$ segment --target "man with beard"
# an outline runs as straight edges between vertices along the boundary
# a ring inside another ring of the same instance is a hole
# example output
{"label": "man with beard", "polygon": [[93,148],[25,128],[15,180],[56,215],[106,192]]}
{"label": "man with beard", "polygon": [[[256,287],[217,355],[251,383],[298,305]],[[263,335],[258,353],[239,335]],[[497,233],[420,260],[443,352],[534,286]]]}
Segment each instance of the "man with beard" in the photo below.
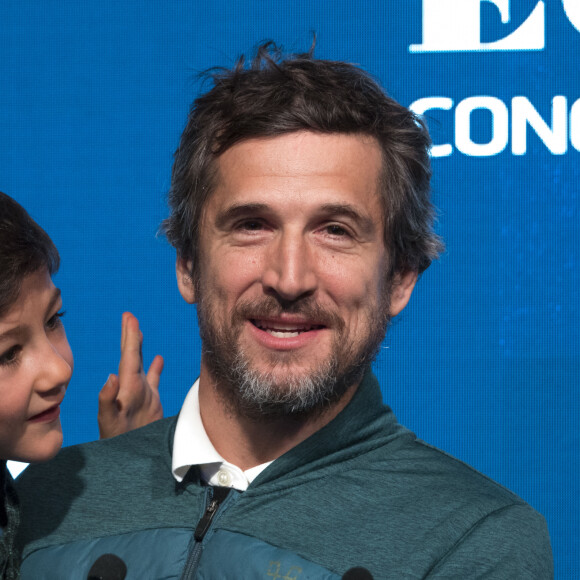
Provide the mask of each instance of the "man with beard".
{"label": "man with beard", "polygon": [[[66,449],[53,463],[26,474],[20,485],[23,501],[23,578],[86,578],[91,565],[114,568],[112,553],[126,562],[129,578],[279,578],[551,578],[552,570],[550,546],[543,518],[514,495],[463,464],[417,440],[382,403],[380,388],[369,368],[391,319],[407,305],[418,276],[443,249],[432,229],[433,209],[429,197],[429,137],[423,124],[412,113],[389,98],[369,76],[353,65],[314,59],[311,53],[282,59],[273,45],[265,44],[247,68],[242,58],[233,70],[214,73],[212,89],[194,102],[175,157],[170,195],[171,214],[162,227],[177,252],[177,283],[184,300],[196,305],[202,342],[201,375],[187,396],[179,416],[110,440]],[[42,487],[42,502],[34,497]]]}

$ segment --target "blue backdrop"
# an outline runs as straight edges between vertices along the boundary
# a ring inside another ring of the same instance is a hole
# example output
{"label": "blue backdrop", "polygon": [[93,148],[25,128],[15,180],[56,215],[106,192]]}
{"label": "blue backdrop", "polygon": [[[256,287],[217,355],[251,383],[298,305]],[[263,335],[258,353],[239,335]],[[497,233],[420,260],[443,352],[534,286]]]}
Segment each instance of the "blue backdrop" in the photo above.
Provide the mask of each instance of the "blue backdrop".
{"label": "blue backdrop", "polygon": [[172,157],[191,101],[199,91],[194,74],[212,65],[228,65],[262,39],[274,39],[290,50],[307,50],[316,31],[318,57],[351,61],[373,73],[397,100],[425,114],[433,134],[434,200],[441,210],[438,230],[447,242],[447,253],[423,275],[411,303],[390,332],[375,368],[384,386],[384,397],[402,421],[424,439],[459,457],[516,492],[547,517],[558,578],[580,579],[580,336],[579,279],[580,77],[580,2],[576,0],[366,0],[211,1],[145,0],[141,2],[2,0],[0,7],[0,190],[15,196],[48,231],[61,251],[62,267],[55,281],[63,290],[69,338],[75,354],[76,369],[63,410],[66,445],[97,438],[97,392],[117,363],[121,313],[128,309],[139,317],[145,336],[146,365],[157,352],[166,358],[161,394],[167,415],[175,413],[199,369],[199,344],[194,310],[181,301],[174,279],[174,251],[155,234],[165,209]]}

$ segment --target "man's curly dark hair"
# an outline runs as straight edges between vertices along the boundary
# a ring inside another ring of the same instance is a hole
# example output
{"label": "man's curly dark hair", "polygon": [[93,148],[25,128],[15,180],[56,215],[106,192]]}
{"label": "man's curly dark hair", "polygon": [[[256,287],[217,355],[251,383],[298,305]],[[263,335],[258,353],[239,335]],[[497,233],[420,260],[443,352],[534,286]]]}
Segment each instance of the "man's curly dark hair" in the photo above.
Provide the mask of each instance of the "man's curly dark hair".
{"label": "man's curly dark hair", "polygon": [[242,55],[232,69],[214,68],[204,74],[214,84],[210,90],[196,99],[190,109],[186,125],[175,153],[169,197],[170,215],[162,224],[162,230],[181,258],[191,261],[193,278],[198,262],[200,222],[203,208],[214,187],[216,172],[216,159],[235,144],[252,138],[273,137],[304,130],[316,132],[372,136],[382,149],[383,165],[379,186],[382,204],[386,247],[389,254],[389,276],[410,271],[423,272],[443,249],[442,240],[433,232],[434,208],[430,200],[430,137],[422,120],[388,96],[368,73],[349,63],[316,59],[312,48],[308,53],[285,56],[273,42],[265,42],[259,46],[253,59],[248,64]]}

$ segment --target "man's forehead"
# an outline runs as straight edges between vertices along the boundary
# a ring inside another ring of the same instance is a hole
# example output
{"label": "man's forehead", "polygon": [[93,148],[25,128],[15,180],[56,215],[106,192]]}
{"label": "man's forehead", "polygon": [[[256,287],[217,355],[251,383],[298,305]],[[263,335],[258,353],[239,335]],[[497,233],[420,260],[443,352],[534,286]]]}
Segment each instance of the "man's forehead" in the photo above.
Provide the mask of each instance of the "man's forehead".
{"label": "man's forehead", "polygon": [[[285,170],[293,175],[300,171],[306,176],[313,174],[322,174],[336,171],[336,158],[341,158],[342,164],[352,164],[351,169],[356,169],[357,154],[364,150],[363,156],[371,163],[376,161],[382,166],[382,154],[380,146],[375,137],[366,134],[340,133],[324,133],[304,130],[272,136],[249,138],[236,143],[227,149],[217,158],[216,171],[223,177],[231,169],[255,165],[259,160],[261,172]],[[313,152],[316,163],[312,164]]]}
{"label": "man's forehead", "polygon": [[325,134],[304,131],[273,137],[245,140],[231,147],[216,160],[213,193],[209,199],[222,196],[229,198],[246,198],[244,203],[252,203],[251,198],[255,196],[258,203],[262,191],[269,188],[274,195],[278,190],[295,195],[301,193],[308,197],[313,192],[321,199],[326,198],[324,203],[345,204],[369,203],[369,195],[377,193],[380,175],[382,171],[382,153],[377,141],[370,136],[343,134]]}

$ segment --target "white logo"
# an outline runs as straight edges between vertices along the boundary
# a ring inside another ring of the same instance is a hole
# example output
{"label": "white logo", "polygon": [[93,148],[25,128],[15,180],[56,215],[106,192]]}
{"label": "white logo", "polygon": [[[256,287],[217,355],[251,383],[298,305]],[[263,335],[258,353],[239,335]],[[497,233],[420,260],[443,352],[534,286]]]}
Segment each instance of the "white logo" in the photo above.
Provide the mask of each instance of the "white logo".
{"label": "white logo", "polygon": [[568,19],[573,26],[580,32],[580,0],[563,0],[563,4],[564,10]]}
{"label": "white logo", "polygon": [[[411,53],[427,52],[488,51],[543,50],[545,45],[545,6],[543,0],[538,1],[531,13],[518,28],[506,36],[494,42],[481,42],[481,2],[490,2],[498,8],[502,23],[507,24],[510,20],[510,0],[423,0],[422,28],[423,26],[423,43],[410,45],[409,49]],[[563,0],[565,13],[574,27],[580,30],[580,0]]]}
{"label": "white logo", "polygon": [[[466,98],[456,103],[450,97],[426,97],[418,99],[408,107],[417,114],[423,115],[430,110],[450,111],[451,116],[448,121],[453,122],[455,149],[468,156],[485,157],[497,155],[506,149],[511,140],[511,153],[517,156],[526,155],[528,148],[528,134],[532,131],[553,155],[564,155],[568,150],[568,140],[575,151],[580,151],[580,98],[569,107],[567,98],[562,95],[553,96],[551,105],[551,119],[545,120],[525,96],[514,96],[509,105],[495,97],[487,95],[478,95]],[[479,108],[488,111],[490,119],[491,139],[483,143],[474,140],[472,134],[471,114]],[[432,145],[431,152],[432,157],[445,157],[451,155],[454,150],[452,143],[441,143]]]}

